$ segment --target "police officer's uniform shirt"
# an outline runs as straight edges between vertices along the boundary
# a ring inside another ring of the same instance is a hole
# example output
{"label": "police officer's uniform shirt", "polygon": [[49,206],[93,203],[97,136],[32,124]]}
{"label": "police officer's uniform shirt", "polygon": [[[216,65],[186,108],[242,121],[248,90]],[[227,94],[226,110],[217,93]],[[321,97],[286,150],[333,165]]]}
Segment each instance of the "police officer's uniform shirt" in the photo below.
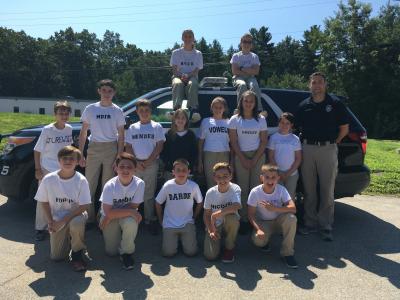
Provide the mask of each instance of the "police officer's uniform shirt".
{"label": "police officer's uniform shirt", "polygon": [[[280,171],[287,171],[292,165],[295,160],[295,152],[301,150],[301,144],[299,138],[295,135],[291,133],[287,134],[288,135],[283,135],[277,132],[271,136],[268,143],[268,149],[274,150],[274,154],[275,160],[278,166]],[[295,175],[299,172],[297,170],[291,174],[291,176]]]}
{"label": "police officer's uniform shirt", "polygon": [[156,146],[157,142],[166,140],[164,133],[163,128],[160,123],[152,121],[151,122],[143,125],[140,121],[131,125],[128,130],[125,137],[126,143],[131,144],[135,155],[137,159],[142,160],[146,160],[151,154]]}
{"label": "police officer's uniform shirt", "polygon": [[118,137],[118,128],[125,125],[125,119],[122,110],[118,106],[113,103],[109,106],[101,106],[100,101],[89,105],[86,107],[81,117],[81,121],[89,124],[89,128],[91,132],[89,139],[92,142],[112,142],[117,141]]}
{"label": "police officer's uniform shirt", "polygon": [[173,51],[171,57],[170,62],[170,66],[174,66],[175,64],[178,68],[178,72],[179,71],[184,74],[187,74],[191,72],[197,68],[200,69],[198,70],[203,69],[203,59],[202,54],[199,50],[194,49],[190,51],[185,50],[183,47]]}
{"label": "police officer's uniform shirt", "polygon": [[89,204],[91,203],[91,199],[88,182],[84,176],[79,172],[75,172],[75,175],[69,179],[63,179],[58,175],[58,171],[55,171],[46,175],[42,180],[34,199],[39,202],[48,202],[50,207],[52,216],[55,221],[59,221],[81,205]]}
{"label": "police officer's uniform shirt", "polygon": [[[228,191],[224,193],[219,192],[217,185],[209,189],[206,194],[204,204],[204,209],[211,209],[212,212],[223,209],[232,205],[236,203],[241,204],[241,189],[237,184],[231,183],[230,184]],[[223,224],[223,219],[216,219],[216,226]],[[238,213],[235,214],[239,217]]]}
{"label": "police officer's uniform shirt", "polygon": [[211,117],[202,120],[200,128],[200,137],[198,138],[205,140],[203,150],[213,152],[225,152],[230,151],[229,145],[228,124],[228,120],[226,119],[217,120]]}
{"label": "police officer's uniform shirt", "polygon": [[236,64],[240,67],[247,68],[249,68],[255,65],[256,65],[260,66],[261,64],[259,58],[255,53],[251,52],[244,54],[243,54],[241,50],[240,52],[234,53],[230,61],[231,64]]}
{"label": "police officer's uniform shirt", "polygon": [[268,194],[263,191],[262,185],[257,186],[252,189],[249,195],[247,205],[249,206],[256,207],[256,213],[257,219],[262,220],[273,220],[277,218],[280,214],[279,212],[273,212],[268,210],[260,204],[263,201],[268,202],[272,204],[273,206],[278,207],[282,207],[287,206],[291,198],[288,192],[284,186],[277,184],[272,194]]}
{"label": "police officer's uniform shirt", "polygon": [[[145,184],[143,180],[135,176],[133,176],[131,183],[125,186],[121,183],[118,176],[116,176],[108,181],[104,186],[103,191],[99,200],[104,204],[112,205],[112,209],[119,209],[124,207],[131,203],[135,204],[139,204],[143,202]],[[101,214],[105,216],[105,214],[102,208]]]}
{"label": "police officer's uniform shirt", "polygon": [[325,100],[319,103],[314,102],[311,97],[300,103],[296,116],[296,127],[301,127],[302,138],[313,141],[330,141],[334,142],[336,140],[339,130],[339,126],[344,125],[349,123],[348,116],[345,105],[341,101],[333,99],[327,94]]}
{"label": "police officer's uniform shirt", "polygon": [[57,129],[53,123],[44,127],[34,148],[34,151],[40,152],[40,159],[41,167],[50,172],[56,171],[60,168],[57,155],[60,150],[64,147],[73,144],[72,133],[72,128],[69,124],[65,124],[65,127],[62,129]]}
{"label": "police officer's uniform shirt", "polygon": [[234,129],[237,131],[238,141],[239,146],[241,151],[252,151],[257,150],[260,144],[260,131],[267,131],[267,125],[265,117],[260,115],[257,120],[253,118],[251,119],[245,119],[238,115],[233,115],[230,119],[228,125],[229,129]]}
{"label": "police officer's uniform shirt", "polygon": [[182,228],[189,223],[194,223],[193,216],[193,205],[194,201],[197,203],[201,203],[203,199],[199,186],[194,182],[188,179],[185,184],[179,185],[175,183],[175,179],[171,179],[164,184],[155,200],[160,204],[166,203],[165,206],[163,220],[163,228]]}

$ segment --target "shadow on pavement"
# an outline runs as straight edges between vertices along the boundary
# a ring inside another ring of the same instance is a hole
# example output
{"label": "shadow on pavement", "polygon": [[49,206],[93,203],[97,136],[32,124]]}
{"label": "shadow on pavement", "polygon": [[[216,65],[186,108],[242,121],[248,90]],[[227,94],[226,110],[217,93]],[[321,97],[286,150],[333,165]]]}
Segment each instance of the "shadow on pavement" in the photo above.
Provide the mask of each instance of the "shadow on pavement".
{"label": "shadow on pavement", "polygon": [[[166,276],[171,272],[171,268],[186,268],[188,275],[197,278],[205,278],[209,269],[215,266],[223,278],[235,281],[240,289],[250,291],[255,289],[264,272],[280,275],[284,279],[303,289],[313,289],[318,276],[311,269],[345,268],[348,261],[360,268],[387,279],[395,287],[400,288],[400,264],[382,256],[400,253],[400,230],[395,226],[367,212],[345,203],[336,202],[335,237],[334,242],[323,242],[317,234],[308,236],[296,236],[296,257],[300,268],[296,270],[289,270],[279,257],[280,237],[276,235],[272,240],[272,253],[265,254],[252,245],[249,236],[239,236],[236,251],[236,261],[228,266],[218,261],[214,263],[207,262],[202,256],[203,232],[198,233],[200,253],[197,257],[189,258],[181,254],[171,259],[164,258],[160,256],[161,235],[155,237],[140,229],[136,243],[135,269],[129,272],[123,271],[118,258],[105,257],[102,237],[96,229],[87,232],[88,251],[93,260],[90,265],[90,269],[104,271],[102,284],[109,293],[122,293],[125,298],[145,298],[148,290],[154,285],[152,279],[141,270],[149,263],[151,273],[157,276]],[[48,240],[35,244],[35,253],[25,262],[34,272],[43,273],[45,277],[30,283],[30,287],[40,296],[66,297],[73,299],[89,288],[92,278],[73,272],[67,263],[54,263],[49,260],[49,244]],[[9,202],[0,206],[0,238],[23,243],[34,244],[33,232],[34,207]]]}

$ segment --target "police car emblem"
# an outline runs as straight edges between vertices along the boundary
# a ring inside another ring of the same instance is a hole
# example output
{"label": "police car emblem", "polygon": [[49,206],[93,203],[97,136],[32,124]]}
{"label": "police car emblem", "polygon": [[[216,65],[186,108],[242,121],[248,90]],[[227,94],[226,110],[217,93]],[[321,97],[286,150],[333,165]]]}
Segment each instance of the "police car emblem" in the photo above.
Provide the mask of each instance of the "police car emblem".
{"label": "police car emblem", "polygon": [[332,106],[331,105],[327,105],[325,109],[326,109],[326,112],[328,112],[332,111]]}

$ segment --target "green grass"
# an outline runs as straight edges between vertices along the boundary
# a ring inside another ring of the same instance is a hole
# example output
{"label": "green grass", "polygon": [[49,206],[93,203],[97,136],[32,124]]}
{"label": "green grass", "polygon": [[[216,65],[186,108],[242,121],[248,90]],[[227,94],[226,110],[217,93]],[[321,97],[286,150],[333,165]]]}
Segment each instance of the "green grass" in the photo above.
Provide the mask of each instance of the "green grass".
{"label": "green grass", "polygon": [[[400,141],[379,140],[369,139],[368,144],[366,160],[366,163],[371,170],[371,183],[367,190],[363,193],[370,194],[383,194],[400,195],[400,154],[396,153],[396,149],[400,149]],[[54,116],[29,114],[0,113],[0,133],[10,133],[18,129],[40,124],[48,124],[54,120]],[[6,141],[4,139],[0,145],[0,151],[1,151]],[[71,118],[71,121],[79,121],[79,118]],[[162,118],[158,121],[165,121]]]}
{"label": "green grass", "polygon": [[368,139],[367,153],[365,163],[371,170],[371,183],[367,190],[363,193],[370,194],[383,194],[400,195],[400,154],[395,150],[400,149],[400,141]]}

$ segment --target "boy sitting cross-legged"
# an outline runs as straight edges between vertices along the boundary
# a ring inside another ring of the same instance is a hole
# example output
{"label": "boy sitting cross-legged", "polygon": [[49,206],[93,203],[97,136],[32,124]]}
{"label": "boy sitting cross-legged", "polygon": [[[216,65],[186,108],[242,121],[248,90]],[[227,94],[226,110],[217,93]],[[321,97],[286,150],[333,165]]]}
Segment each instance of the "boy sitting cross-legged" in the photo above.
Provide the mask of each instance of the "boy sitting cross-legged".
{"label": "boy sitting cross-legged", "polygon": [[204,255],[208,260],[212,260],[216,259],[220,252],[222,234],[225,234],[225,247],[222,258],[222,262],[229,263],[234,261],[234,251],[235,243],[239,227],[239,216],[238,211],[241,207],[241,190],[239,186],[230,182],[232,178],[232,172],[229,163],[222,162],[214,165],[213,170],[214,179],[217,185],[209,189],[205,197],[204,206],[204,221],[207,232],[205,236],[204,247]]}
{"label": "boy sitting cross-legged", "polygon": [[248,218],[254,229],[252,236],[253,241],[256,246],[260,247],[268,253],[269,249],[268,241],[273,233],[282,233],[283,239],[280,254],[289,268],[298,268],[294,255],[294,240],[296,232],[297,220],[295,215],[296,211],[296,207],[288,192],[284,186],[278,184],[279,178],[278,167],[274,165],[262,165],[260,178],[263,184],[257,186],[251,190],[248,201]]}
{"label": "boy sitting cross-legged", "polygon": [[137,163],[135,158],[131,154],[123,152],[116,160],[116,169],[118,176],[111,179],[105,184],[100,200],[102,202],[100,226],[103,232],[106,253],[111,256],[120,254],[124,269],[129,270],[133,268],[134,262],[132,256],[135,250],[135,239],[137,234],[138,226],[143,217],[140,214],[137,210],[139,206],[143,201],[145,185],[144,181],[134,175]]}
{"label": "boy sitting cross-legged", "polygon": [[91,201],[89,186],[85,177],[75,170],[81,157],[80,151],[72,146],[66,146],[58,152],[58,158],[61,169],[48,174],[43,178],[36,195],[35,198],[43,208],[48,224],[48,229],[50,233],[50,257],[54,260],[62,260],[68,257],[72,248],[71,258],[72,266],[75,271],[81,271],[86,270],[86,264],[83,259],[82,252],[86,248],[84,239],[85,233],[85,226],[87,218],[87,210]]}
{"label": "boy sitting cross-legged", "polygon": [[[178,241],[181,240],[184,254],[188,256],[194,256],[197,252],[196,230],[194,221],[201,211],[202,205],[202,195],[199,186],[194,182],[187,178],[190,172],[188,160],[183,159],[178,159],[173,164],[173,171],[174,179],[169,180],[164,184],[156,198],[156,210],[159,221],[163,228],[162,255],[169,257],[173,256],[177,253]],[[193,204],[195,200],[197,203],[193,219]],[[165,203],[164,215],[161,205]]]}

